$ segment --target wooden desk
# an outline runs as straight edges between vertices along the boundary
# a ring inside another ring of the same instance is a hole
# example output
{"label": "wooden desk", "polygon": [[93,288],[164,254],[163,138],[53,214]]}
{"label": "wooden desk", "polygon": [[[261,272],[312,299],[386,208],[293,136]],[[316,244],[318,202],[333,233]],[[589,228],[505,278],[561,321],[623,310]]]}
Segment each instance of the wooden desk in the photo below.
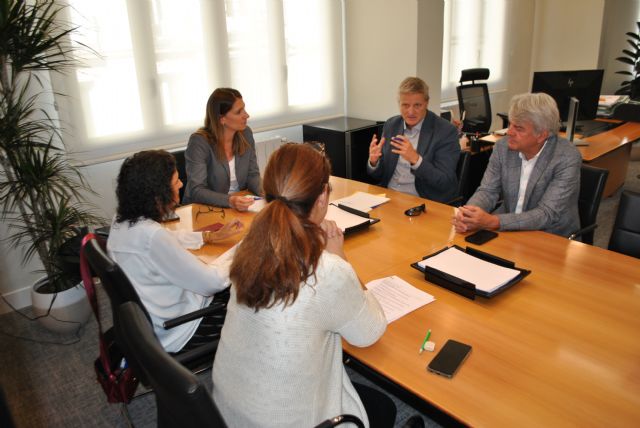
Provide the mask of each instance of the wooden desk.
{"label": "wooden desk", "polygon": [[[604,190],[603,197],[610,196],[623,185],[625,180],[631,153],[632,143],[640,138],[640,122],[626,122],[618,127],[599,134],[584,138],[585,141],[589,142],[589,146],[579,146],[578,148],[582,155],[584,162],[593,166],[609,170],[609,174],[606,185]],[[502,137],[492,134],[482,139],[486,141],[496,142]],[[576,137],[581,138],[578,134]]]}
{"label": "wooden desk", "polygon": [[[474,426],[637,426],[640,421],[640,260],[541,232],[501,232],[498,238],[482,246],[483,250],[514,261],[533,272],[525,280],[492,299],[469,300],[423,280],[423,276],[408,264],[446,245],[450,227],[451,207],[427,201],[427,213],[412,218],[402,215],[404,209],[425,201],[390,190],[332,177],[333,199],[359,190],[374,193],[386,192],[391,201],[373,210],[372,215],[383,220],[368,229],[345,238],[346,255],[364,282],[394,274],[436,297],[436,301],[390,324],[383,337],[371,347],[358,348],[345,344],[345,351],[361,362],[423,400],[464,423]],[[472,345],[474,350],[452,380],[427,372],[425,368],[434,354],[426,352],[419,356],[418,349],[428,328],[433,329],[431,338],[440,348],[450,337]],[[212,256],[222,251],[222,247],[207,246],[202,252]],[[462,236],[456,235],[455,244],[467,246]],[[185,215],[193,213],[196,208],[184,207]],[[251,214],[238,214],[245,221]]]}

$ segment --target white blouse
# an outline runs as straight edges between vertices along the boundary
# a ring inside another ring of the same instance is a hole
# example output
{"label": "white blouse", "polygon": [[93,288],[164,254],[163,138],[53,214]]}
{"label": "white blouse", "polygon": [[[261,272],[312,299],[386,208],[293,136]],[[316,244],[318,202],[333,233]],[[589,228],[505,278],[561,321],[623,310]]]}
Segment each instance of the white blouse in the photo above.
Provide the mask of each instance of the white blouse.
{"label": "white blouse", "polygon": [[207,265],[184,248],[197,249],[203,245],[202,233],[198,232],[179,231],[175,232],[169,231],[153,220],[140,220],[132,226],[128,222],[112,223],[107,245],[109,255],[118,263],[134,286],[151,317],[155,333],[167,352],[178,352],[192,336],[200,323],[200,319],[166,330],[162,327],[165,321],[191,312],[209,305],[213,294],[229,286],[229,269],[235,247],[223,254],[212,265]]}

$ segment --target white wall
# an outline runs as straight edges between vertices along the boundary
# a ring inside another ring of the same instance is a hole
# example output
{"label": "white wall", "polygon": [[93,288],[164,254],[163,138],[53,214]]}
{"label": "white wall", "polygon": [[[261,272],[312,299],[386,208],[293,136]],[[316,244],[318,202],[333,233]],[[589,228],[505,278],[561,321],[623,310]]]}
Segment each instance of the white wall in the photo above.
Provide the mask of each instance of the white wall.
{"label": "white wall", "polygon": [[[352,117],[374,120],[384,120],[398,113],[397,100],[397,87],[405,77],[417,75],[418,25],[418,4],[416,0],[389,1],[385,0],[345,0],[346,43],[347,114]],[[426,81],[430,86],[434,86],[433,82]],[[440,86],[438,81],[435,86]]]}
{"label": "white wall", "polygon": [[631,71],[631,67],[615,60],[615,58],[622,55],[622,49],[630,49],[630,45],[625,41],[628,39],[627,32],[637,33],[638,29],[636,22],[640,21],[640,0],[607,0],[605,3],[603,26],[601,35],[599,67],[605,70],[602,89],[602,93],[607,94],[614,94],[623,80],[627,80],[628,77],[614,73],[621,70]]}
{"label": "white wall", "polygon": [[532,51],[532,71],[572,70],[597,68],[604,7],[604,0],[537,0],[535,14],[534,43]]}

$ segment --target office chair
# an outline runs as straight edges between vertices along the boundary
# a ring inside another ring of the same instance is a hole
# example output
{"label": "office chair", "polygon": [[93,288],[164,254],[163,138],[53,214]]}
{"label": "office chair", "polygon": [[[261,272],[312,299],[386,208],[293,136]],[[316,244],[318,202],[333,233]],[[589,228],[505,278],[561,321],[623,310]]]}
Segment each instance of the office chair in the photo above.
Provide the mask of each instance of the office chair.
{"label": "office chair", "polygon": [[187,179],[185,155],[185,149],[181,150],[178,150],[170,153],[174,156],[176,163],[176,168],[178,173],[179,179],[183,182],[183,186],[179,190],[179,200],[182,201],[183,195],[186,188],[187,183]]}
{"label": "office chair", "polygon": [[[158,428],[171,427],[223,427],[227,426],[215,403],[203,383],[192,373],[176,362],[161,346],[145,313],[139,305],[131,301],[121,305],[117,310],[120,322],[116,327],[116,334],[122,338],[125,353],[133,355],[140,365],[156,394],[157,412]],[[349,422],[359,427],[364,428],[362,421],[353,415],[341,415],[323,422],[317,427],[326,428]]]}
{"label": "office chair", "polygon": [[[103,244],[94,237],[87,242],[84,248],[85,256],[93,273],[99,277],[111,303],[114,325],[116,329],[119,322],[116,309],[123,303],[131,301],[139,305],[145,317],[151,324],[151,319],[133,285],[117,263],[110,258],[104,249]],[[171,354],[177,362],[194,371],[200,371],[211,367],[218,343],[218,339],[211,342],[190,350]],[[164,323],[164,328],[168,329],[205,316],[215,316],[219,318],[221,327],[224,322],[226,311],[226,301],[217,302],[212,305],[168,321]],[[147,385],[147,379],[139,374],[142,370],[132,361],[132,367],[143,383]],[[119,337],[116,333],[116,342],[120,345]]]}
{"label": "office chair", "polygon": [[462,116],[464,111],[464,119],[462,129],[463,132],[473,134],[478,133],[487,134],[491,126],[492,118],[490,101],[488,87],[486,83],[476,83],[475,80],[485,80],[489,78],[490,72],[488,68],[475,68],[462,70],[460,80],[460,84],[457,88],[457,94],[458,98],[460,115]]}
{"label": "office chair", "polygon": [[14,428],[15,426],[11,413],[9,409],[8,402],[5,396],[4,391],[0,385],[0,426],[7,428]]}
{"label": "office chair", "polygon": [[640,193],[624,190],[621,195],[618,209],[608,247],[608,249],[614,251],[634,257],[640,258],[640,216],[637,214],[640,213]]}
{"label": "office chair", "polygon": [[465,194],[467,185],[470,166],[471,153],[467,151],[461,151],[460,154],[456,169],[456,175],[458,180],[458,184],[455,198],[445,203],[448,205],[459,207],[465,202]]}
{"label": "office chair", "polygon": [[578,203],[578,207],[581,229],[571,234],[568,239],[574,240],[579,237],[581,242],[593,245],[594,230],[597,226],[596,222],[597,216],[608,174],[608,170],[594,167],[584,164],[581,167],[580,190]]}

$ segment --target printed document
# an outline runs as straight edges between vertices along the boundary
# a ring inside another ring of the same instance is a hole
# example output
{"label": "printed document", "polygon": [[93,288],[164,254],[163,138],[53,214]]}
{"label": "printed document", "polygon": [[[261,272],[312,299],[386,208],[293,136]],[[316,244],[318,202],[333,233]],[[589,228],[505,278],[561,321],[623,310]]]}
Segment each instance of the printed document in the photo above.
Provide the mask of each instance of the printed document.
{"label": "printed document", "polygon": [[380,205],[389,201],[390,199],[384,196],[376,195],[358,191],[350,196],[332,201],[332,203],[344,205],[363,212],[368,212],[372,209]]}
{"label": "printed document", "polygon": [[348,228],[360,225],[364,223],[371,222],[369,218],[359,216],[343,210],[332,204],[331,203],[328,207],[327,213],[324,219],[335,221],[338,227],[344,232]]}
{"label": "printed document", "polygon": [[477,290],[481,290],[489,293],[494,291],[512,280],[520,274],[519,270],[504,267],[482,260],[466,253],[454,247],[452,247],[434,256],[421,261],[417,264],[422,267],[428,266],[471,283],[475,285]]}
{"label": "printed document", "polygon": [[373,280],[366,284],[366,288],[373,293],[383,309],[388,324],[415,310],[435,300],[433,296],[416,288],[396,275],[384,278]]}

